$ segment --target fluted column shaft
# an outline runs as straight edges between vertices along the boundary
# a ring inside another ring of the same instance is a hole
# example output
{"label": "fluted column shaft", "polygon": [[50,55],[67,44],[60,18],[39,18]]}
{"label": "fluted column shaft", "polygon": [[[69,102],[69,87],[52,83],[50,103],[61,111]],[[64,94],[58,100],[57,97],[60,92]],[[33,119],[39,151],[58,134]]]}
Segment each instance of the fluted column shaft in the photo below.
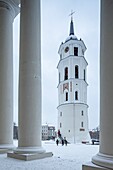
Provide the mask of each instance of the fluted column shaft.
{"label": "fluted column shaft", "polygon": [[19,75],[19,137],[18,146],[17,150],[21,152],[36,152],[42,152],[41,145],[41,92],[41,38],[40,7],[40,0],[22,0],[21,3],[20,27],[20,54]]}
{"label": "fluted column shaft", "polygon": [[112,136],[113,128],[113,1],[111,0],[101,0],[101,30],[100,53],[100,143],[99,154],[98,154],[94,157],[93,158],[93,163],[95,163],[98,165],[110,168],[113,168],[113,134]]}
{"label": "fluted column shaft", "polygon": [[12,147],[13,143],[13,19],[14,21],[15,13],[13,8],[10,4],[8,0],[7,3],[4,1],[0,1],[0,148],[8,148]]}

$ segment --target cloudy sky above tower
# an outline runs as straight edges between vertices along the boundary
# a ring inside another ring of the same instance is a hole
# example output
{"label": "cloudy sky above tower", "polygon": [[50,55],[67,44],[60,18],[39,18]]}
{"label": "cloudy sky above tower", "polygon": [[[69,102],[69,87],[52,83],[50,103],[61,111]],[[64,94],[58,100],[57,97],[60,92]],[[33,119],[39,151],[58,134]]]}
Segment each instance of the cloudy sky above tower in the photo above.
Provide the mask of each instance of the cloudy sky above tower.
{"label": "cloudy sky above tower", "polygon": [[[41,37],[42,37],[41,41],[42,47],[41,45],[42,65],[42,123],[47,123],[55,125],[57,129],[57,117],[58,95],[58,91],[57,87],[58,83],[58,74],[57,65],[59,61],[58,49],[61,43],[65,41],[69,34],[69,30],[70,24],[71,19],[69,15],[71,12],[71,10],[75,11],[74,16],[73,14],[74,30],[75,34],[79,40],[81,38],[84,42],[87,48],[85,55],[85,57],[88,63],[87,72],[88,92],[87,98],[87,102],[89,106],[88,112],[89,118],[89,128],[91,129],[99,125],[99,42],[100,34],[99,36],[100,26],[100,4],[99,0],[58,0],[57,1],[53,0],[41,0]],[[14,81],[14,121],[17,122],[17,115],[18,111],[17,102],[18,97],[17,96],[17,92],[16,88],[18,83],[18,64],[19,54],[18,56],[19,50],[19,14],[14,22]]]}

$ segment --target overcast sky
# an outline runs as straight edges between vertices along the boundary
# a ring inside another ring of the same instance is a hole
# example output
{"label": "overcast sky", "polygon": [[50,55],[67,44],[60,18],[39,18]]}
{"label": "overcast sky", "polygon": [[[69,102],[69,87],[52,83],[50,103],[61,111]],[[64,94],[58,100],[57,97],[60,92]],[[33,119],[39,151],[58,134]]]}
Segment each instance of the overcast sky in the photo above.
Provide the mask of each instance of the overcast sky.
{"label": "overcast sky", "polygon": [[[100,36],[99,33],[100,27],[99,29],[100,23],[100,9],[99,0],[56,0],[58,1],[52,0],[41,0],[41,33],[42,37],[41,41],[42,47],[41,45],[42,61],[42,123],[47,123],[55,125],[57,129],[57,121],[58,91],[57,87],[58,83],[58,72],[57,68],[56,68],[60,58],[58,54],[58,50],[61,43],[65,41],[69,34],[70,17],[69,16],[72,9],[75,13],[73,16],[75,34],[79,40],[80,37],[84,42],[87,48],[85,55],[85,57],[88,63],[87,72],[88,92],[88,99],[87,103],[89,106],[88,110],[89,122],[89,129],[94,128],[99,125],[99,40]],[[19,46],[19,14],[14,22],[14,81],[14,121],[17,122],[17,116],[18,112],[17,101],[18,97],[17,96],[18,72]]]}

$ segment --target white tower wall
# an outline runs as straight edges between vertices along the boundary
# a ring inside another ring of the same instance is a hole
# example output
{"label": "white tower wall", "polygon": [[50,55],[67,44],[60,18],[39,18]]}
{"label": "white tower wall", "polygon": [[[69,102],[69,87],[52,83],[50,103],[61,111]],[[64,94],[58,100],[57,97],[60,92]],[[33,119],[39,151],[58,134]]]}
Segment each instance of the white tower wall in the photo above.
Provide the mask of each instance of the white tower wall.
{"label": "white tower wall", "polygon": [[71,21],[70,31],[70,35],[69,36],[64,43],[61,43],[60,47],[58,52],[60,56],[60,59],[57,67],[58,69],[59,82],[58,83],[58,129],[59,129],[62,136],[62,137],[66,137],[69,142],[74,142],[74,143],[78,142],[89,141],[88,122],[88,115],[87,94],[87,85],[88,87],[87,80],[87,66],[88,64],[84,56],[85,50],[86,52],[86,47],[84,43],[81,39],[79,41],[77,38],[74,34],[73,30],[71,30],[73,26],[73,21]]}
{"label": "white tower wall", "polygon": [[[71,104],[63,105],[59,106],[58,109],[58,120],[59,124],[58,125],[58,129],[60,129],[61,134],[68,139],[69,142],[73,142],[76,143],[84,141],[87,141],[89,139],[88,128],[88,120],[87,105],[80,104],[76,104],[70,103]],[[82,124],[83,121],[83,126]]]}

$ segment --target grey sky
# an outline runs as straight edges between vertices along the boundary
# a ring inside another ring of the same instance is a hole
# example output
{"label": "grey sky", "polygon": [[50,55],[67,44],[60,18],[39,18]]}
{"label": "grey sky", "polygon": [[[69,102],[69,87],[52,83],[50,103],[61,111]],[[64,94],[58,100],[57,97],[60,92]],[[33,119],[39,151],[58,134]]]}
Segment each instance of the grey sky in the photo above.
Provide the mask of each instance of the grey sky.
{"label": "grey sky", "polygon": [[[57,117],[58,95],[57,86],[58,82],[58,78],[57,65],[59,60],[58,49],[62,41],[64,42],[67,37],[68,37],[69,31],[70,19],[69,15],[72,9],[75,13],[73,17],[74,23],[75,35],[83,40],[87,48],[85,55],[85,57],[88,63],[87,74],[87,81],[89,85],[88,88],[88,102],[89,107],[88,111],[89,119],[89,128],[93,128],[99,125],[99,120],[99,21],[100,14],[99,7],[99,0],[85,0],[87,1],[81,0],[56,0],[58,1],[52,0],[41,0],[41,28],[42,41],[41,39],[42,47],[42,104],[42,122],[46,123],[54,124],[57,128]],[[15,113],[14,119],[17,123],[17,91],[16,91],[18,76],[17,78],[18,70],[17,72],[18,64],[18,50],[19,52],[18,44],[19,38],[18,40],[19,28],[19,16],[15,19],[14,26],[14,75],[15,79],[14,98],[15,103],[14,108],[14,115]]]}

